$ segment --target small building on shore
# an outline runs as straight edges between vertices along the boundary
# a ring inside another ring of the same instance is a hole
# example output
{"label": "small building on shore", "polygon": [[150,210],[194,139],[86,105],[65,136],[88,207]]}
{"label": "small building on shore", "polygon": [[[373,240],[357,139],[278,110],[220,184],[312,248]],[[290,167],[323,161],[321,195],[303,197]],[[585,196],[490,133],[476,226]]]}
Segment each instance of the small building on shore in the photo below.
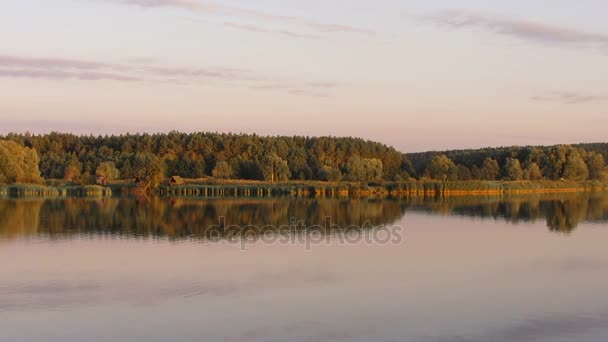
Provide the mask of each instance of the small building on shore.
{"label": "small building on shore", "polygon": [[178,176],[173,176],[168,179],[167,178],[166,184],[170,186],[174,186],[186,184],[182,177]]}
{"label": "small building on shore", "polygon": [[105,176],[101,176],[97,175],[95,179],[95,184],[97,185],[106,186],[108,185],[108,181],[106,177]]}

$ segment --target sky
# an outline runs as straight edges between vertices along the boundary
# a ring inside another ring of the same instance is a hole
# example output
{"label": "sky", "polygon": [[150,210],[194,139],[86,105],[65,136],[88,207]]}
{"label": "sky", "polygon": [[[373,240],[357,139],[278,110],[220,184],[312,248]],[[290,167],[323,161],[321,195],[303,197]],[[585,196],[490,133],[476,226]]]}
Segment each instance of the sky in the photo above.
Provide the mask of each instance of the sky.
{"label": "sky", "polygon": [[527,145],[606,141],[605,128],[608,124],[608,3],[604,0],[523,0],[499,1],[463,0],[306,0],[0,0],[0,134],[11,132],[42,133],[56,131],[89,134],[183,131],[239,132],[266,135],[355,136],[382,142],[405,152],[492,146]]}

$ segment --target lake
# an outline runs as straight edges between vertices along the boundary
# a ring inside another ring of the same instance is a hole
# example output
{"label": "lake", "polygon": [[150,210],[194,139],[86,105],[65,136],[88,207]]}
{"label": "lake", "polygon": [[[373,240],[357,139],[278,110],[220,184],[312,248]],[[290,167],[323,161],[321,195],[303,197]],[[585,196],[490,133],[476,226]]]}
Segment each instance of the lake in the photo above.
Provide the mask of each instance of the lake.
{"label": "lake", "polygon": [[599,194],[569,194],[503,198],[483,197],[456,197],[432,199],[304,199],[290,198],[158,199],[113,198],[97,199],[0,199],[0,342],[153,341],[382,341],[460,342],[513,341],[608,341],[608,196]]}

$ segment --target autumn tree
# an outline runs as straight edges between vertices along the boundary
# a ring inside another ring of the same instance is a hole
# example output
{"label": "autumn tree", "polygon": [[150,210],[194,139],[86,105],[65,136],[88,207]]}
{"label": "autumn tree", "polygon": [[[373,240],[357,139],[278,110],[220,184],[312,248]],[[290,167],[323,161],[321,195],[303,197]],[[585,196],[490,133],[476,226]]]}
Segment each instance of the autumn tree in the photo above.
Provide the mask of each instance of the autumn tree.
{"label": "autumn tree", "polygon": [[12,141],[0,140],[0,183],[7,184],[18,183],[41,183],[42,180],[38,166],[39,160],[37,152],[33,148],[24,147]]}
{"label": "autumn tree", "polygon": [[70,181],[79,179],[81,176],[82,165],[76,160],[70,160],[65,167],[64,172],[64,178],[66,181]]}
{"label": "autumn tree", "polygon": [[229,179],[233,176],[233,172],[232,168],[229,163],[225,161],[220,161],[222,162],[218,162],[212,171],[212,175],[214,178],[223,179]]}
{"label": "autumn tree", "polygon": [[100,164],[99,165],[95,171],[96,175],[105,177],[108,181],[118,179],[120,176],[120,172],[116,167],[114,163],[115,162],[104,162]]}

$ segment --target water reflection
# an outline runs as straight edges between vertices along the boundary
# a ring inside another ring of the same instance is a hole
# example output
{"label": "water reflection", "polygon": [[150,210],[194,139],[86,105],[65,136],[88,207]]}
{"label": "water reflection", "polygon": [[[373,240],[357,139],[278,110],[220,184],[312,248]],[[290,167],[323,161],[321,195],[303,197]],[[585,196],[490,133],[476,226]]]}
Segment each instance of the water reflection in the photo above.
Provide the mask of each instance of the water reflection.
{"label": "water reflection", "polygon": [[55,237],[78,235],[109,235],[155,237],[166,237],[171,239],[204,238],[212,227],[216,226],[220,217],[224,217],[229,225],[283,226],[290,224],[290,219],[295,218],[307,225],[323,225],[329,216],[332,223],[341,226],[369,226],[390,225],[402,218],[409,211],[420,211],[432,214],[500,219],[515,223],[544,220],[551,231],[566,233],[572,232],[581,222],[603,222],[608,220],[608,196],[600,194],[572,194],[567,195],[514,197],[510,198],[458,197],[430,199],[305,199],[285,198],[263,199],[224,199],[206,200],[149,198],[151,199],[111,198],[95,200],[75,198],[59,199],[0,200],[0,237],[5,239],[27,236],[41,235]]}

